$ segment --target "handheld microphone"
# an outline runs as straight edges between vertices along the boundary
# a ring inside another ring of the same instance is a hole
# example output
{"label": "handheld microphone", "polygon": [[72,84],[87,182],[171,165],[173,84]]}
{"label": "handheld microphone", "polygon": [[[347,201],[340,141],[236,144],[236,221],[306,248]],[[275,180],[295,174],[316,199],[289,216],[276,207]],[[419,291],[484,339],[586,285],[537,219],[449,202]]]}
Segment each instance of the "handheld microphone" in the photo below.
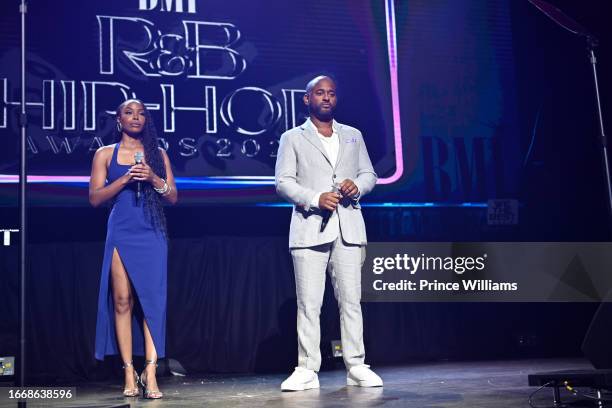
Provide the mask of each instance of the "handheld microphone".
{"label": "handheld microphone", "polygon": [[[143,152],[139,151],[137,152],[136,152],[134,156],[135,164],[142,164],[144,156]],[[142,186],[140,181],[138,181],[137,184],[137,189],[136,196],[137,200],[140,199],[141,195]]]}
{"label": "handheld microphone", "polygon": [[332,211],[328,210],[323,210],[322,220],[321,225],[320,232],[323,232],[325,229],[329,220],[331,217]]}
{"label": "handheld microphone", "polygon": [[[333,211],[327,210],[323,210],[320,232],[324,231],[332,215]],[[332,187],[332,191],[330,192],[336,193],[340,193],[339,184],[335,183]]]}

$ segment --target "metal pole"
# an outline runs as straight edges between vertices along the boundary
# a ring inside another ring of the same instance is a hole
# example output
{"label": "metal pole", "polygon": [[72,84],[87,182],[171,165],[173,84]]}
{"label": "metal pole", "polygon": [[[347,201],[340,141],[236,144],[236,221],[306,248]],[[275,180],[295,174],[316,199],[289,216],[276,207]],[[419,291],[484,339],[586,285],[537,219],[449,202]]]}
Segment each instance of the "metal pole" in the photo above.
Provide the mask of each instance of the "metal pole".
{"label": "metal pole", "polygon": [[[21,16],[21,103],[20,126],[21,130],[20,141],[20,162],[19,195],[20,248],[19,253],[19,271],[20,275],[19,294],[20,349],[19,364],[18,386],[22,387],[26,386],[26,253],[27,249],[26,245],[27,241],[26,228],[26,213],[27,203],[26,199],[27,179],[27,157],[26,153],[27,147],[27,136],[26,132],[27,126],[26,101],[26,82],[25,47],[25,18],[27,11],[27,6],[25,0],[21,0],[19,9]],[[26,402],[19,402],[18,407],[26,407]]]}
{"label": "metal pole", "polygon": [[588,45],[589,57],[592,67],[595,88],[597,112],[599,121],[600,140],[606,181],[608,208],[609,212],[608,223],[609,228],[612,228],[612,185],[610,171],[610,166],[607,149],[607,140],[605,135],[603,121],[596,65],[596,59],[594,50],[598,45],[598,40],[583,27],[571,18],[546,1],[542,0],[527,0],[532,4],[549,18],[563,28],[570,32],[586,39]]}
{"label": "metal pole", "polygon": [[589,58],[591,63],[595,88],[596,105],[599,124],[600,142],[603,150],[604,168],[608,198],[608,208],[610,216],[610,222],[612,222],[612,183],[610,173],[610,167],[607,149],[607,140],[604,128],[600,97],[598,82],[597,70],[596,66],[597,62],[594,49],[597,45],[597,41],[591,37],[587,38],[589,53]]}

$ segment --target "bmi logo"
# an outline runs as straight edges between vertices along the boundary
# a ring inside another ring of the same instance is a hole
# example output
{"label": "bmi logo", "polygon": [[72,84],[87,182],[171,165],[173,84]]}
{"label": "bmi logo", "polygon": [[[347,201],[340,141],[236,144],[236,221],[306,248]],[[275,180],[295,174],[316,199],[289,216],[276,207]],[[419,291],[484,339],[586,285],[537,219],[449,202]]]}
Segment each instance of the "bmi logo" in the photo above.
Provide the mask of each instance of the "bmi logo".
{"label": "bmi logo", "polygon": [[512,199],[489,199],[487,207],[487,215],[488,225],[518,225],[518,213],[519,209],[518,200]]}
{"label": "bmi logo", "polygon": [[175,12],[180,13],[185,11],[184,5],[187,8],[186,12],[191,13],[196,13],[196,6],[195,4],[196,0],[139,0],[139,10],[151,11],[152,10],[157,10],[165,12]]}

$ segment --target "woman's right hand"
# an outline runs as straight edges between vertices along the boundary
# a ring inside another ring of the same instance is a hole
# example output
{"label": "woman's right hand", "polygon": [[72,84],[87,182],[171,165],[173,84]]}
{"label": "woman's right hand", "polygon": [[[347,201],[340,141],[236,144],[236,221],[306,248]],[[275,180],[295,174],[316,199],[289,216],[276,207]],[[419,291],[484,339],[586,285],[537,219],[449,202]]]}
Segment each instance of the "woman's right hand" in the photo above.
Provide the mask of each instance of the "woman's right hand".
{"label": "woman's right hand", "polygon": [[134,177],[131,171],[133,167],[133,166],[121,177],[122,185],[127,185],[135,181],[133,177]]}
{"label": "woman's right hand", "polygon": [[134,176],[129,170],[122,176],[110,184],[106,185],[107,173],[107,165],[113,157],[114,145],[99,147],[94,156],[92,166],[92,171],[89,186],[89,201],[93,207],[97,207],[103,203],[112,199],[127,185],[135,181]]}

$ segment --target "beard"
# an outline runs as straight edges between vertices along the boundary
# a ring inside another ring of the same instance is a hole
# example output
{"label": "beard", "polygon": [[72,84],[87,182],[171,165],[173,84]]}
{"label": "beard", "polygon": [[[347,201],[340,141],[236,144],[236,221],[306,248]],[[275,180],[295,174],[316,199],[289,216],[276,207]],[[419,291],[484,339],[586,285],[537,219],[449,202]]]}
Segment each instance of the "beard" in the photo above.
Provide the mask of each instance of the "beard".
{"label": "beard", "polygon": [[328,121],[332,119],[333,119],[335,111],[335,106],[333,106],[329,109],[325,110],[320,106],[311,106],[310,109],[310,113],[318,119],[324,121]]}

